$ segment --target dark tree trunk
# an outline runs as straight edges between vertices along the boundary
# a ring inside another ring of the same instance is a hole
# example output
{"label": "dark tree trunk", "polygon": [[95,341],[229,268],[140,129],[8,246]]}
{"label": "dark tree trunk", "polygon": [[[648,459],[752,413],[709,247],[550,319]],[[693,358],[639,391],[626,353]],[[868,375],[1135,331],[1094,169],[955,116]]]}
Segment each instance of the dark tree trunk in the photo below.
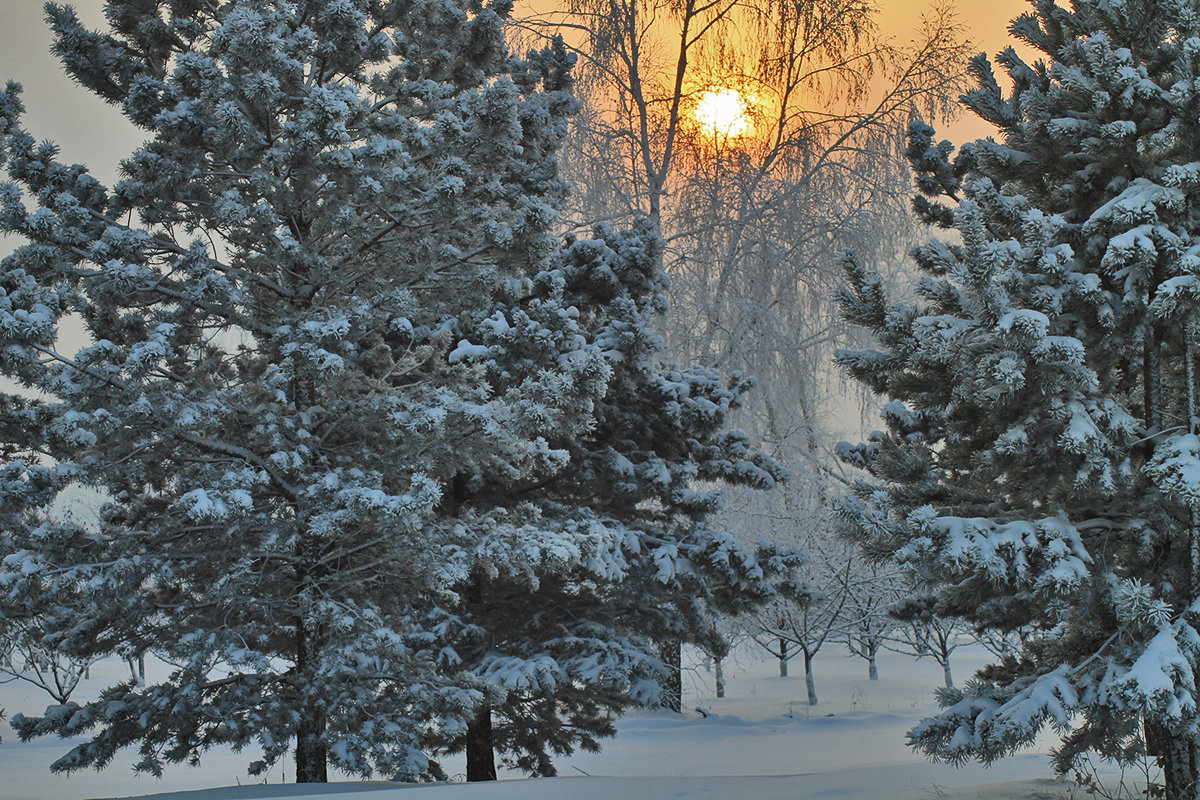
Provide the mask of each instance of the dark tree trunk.
{"label": "dark tree trunk", "polygon": [[1194,738],[1176,736],[1162,724],[1143,718],[1143,724],[1147,754],[1155,758],[1163,774],[1165,800],[1197,800],[1200,796],[1200,786],[1197,781],[1200,764],[1200,751]]}
{"label": "dark tree trunk", "polygon": [[[465,747],[467,764],[467,782],[493,781],[497,779],[495,760],[492,711],[490,704],[484,703],[479,708],[474,719],[467,726]],[[481,610],[485,607],[486,577],[481,571],[475,570],[465,588],[464,595],[470,607]],[[467,497],[466,478],[460,474],[455,477],[449,497],[454,513],[458,512],[461,502]]]}
{"label": "dark tree trunk", "polygon": [[780,637],[779,642],[779,674],[781,678],[785,678],[789,676],[788,669],[788,663],[790,656],[788,649],[788,641]]}
{"label": "dark tree trunk", "polygon": [[1144,742],[1147,755],[1159,759],[1163,756],[1167,734],[1163,726],[1154,722],[1146,717],[1143,717]]}
{"label": "dark tree trunk", "polygon": [[716,691],[716,698],[725,698],[726,686],[723,669],[723,658],[718,657],[714,659],[714,664]]}
{"label": "dark tree trunk", "polygon": [[1163,755],[1158,758],[1162,766],[1165,786],[1165,800],[1196,800],[1200,795],[1197,784],[1197,744],[1194,738],[1175,735],[1167,740]]}
{"label": "dark tree trunk", "polygon": [[324,732],[325,722],[323,714],[310,706],[304,709],[297,734],[296,761],[296,783],[324,783],[328,781],[327,760],[327,748],[321,736]]}
{"label": "dark tree trunk", "polygon": [[328,781],[327,760],[327,746],[323,737],[326,725],[325,711],[319,702],[310,695],[319,682],[319,678],[311,670],[315,649],[313,632],[309,630],[305,620],[300,616],[295,621],[296,649],[296,686],[300,707],[300,718],[297,730],[296,761],[296,783],[324,783]]}
{"label": "dark tree trunk", "polygon": [[666,671],[661,691],[660,706],[671,711],[682,712],[682,669],[681,642],[677,640],[665,642],[660,648],[660,655]]}
{"label": "dark tree trunk", "polygon": [[467,781],[472,782],[497,780],[497,773],[495,763],[493,740],[492,717],[490,706],[485,704],[480,709],[475,719],[468,725],[466,743],[467,767]]}

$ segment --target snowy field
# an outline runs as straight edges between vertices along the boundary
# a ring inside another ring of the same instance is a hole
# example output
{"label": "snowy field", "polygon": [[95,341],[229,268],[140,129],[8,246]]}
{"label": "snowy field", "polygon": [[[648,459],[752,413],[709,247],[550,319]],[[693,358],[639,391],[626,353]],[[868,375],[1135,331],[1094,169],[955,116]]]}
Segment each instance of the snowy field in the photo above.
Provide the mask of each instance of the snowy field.
{"label": "snowy field", "polygon": [[[711,674],[700,665],[688,672],[684,715],[639,712],[625,717],[600,754],[579,753],[559,760],[561,778],[530,780],[508,774],[499,783],[419,786],[357,782],[301,787],[281,781],[292,779],[291,764],[276,765],[265,784],[244,774],[250,754],[207,753],[199,767],[174,766],[162,780],[134,775],[128,766],[134,758],[118,759],[107,770],[64,777],[49,774],[45,765],[67,749],[59,739],[20,744],[4,722],[0,747],[0,799],[40,800],[154,795],[175,800],[267,799],[317,795],[326,800],[352,797],[362,800],[652,800],[664,798],[783,800],[883,799],[1038,800],[1088,797],[1082,789],[1051,781],[1045,743],[1037,750],[985,768],[974,764],[960,769],[929,763],[905,747],[904,732],[935,706],[932,689],[942,677],[937,664],[885,653],[880,662],[880,681],[867,681],[865,663],[830,649],[815,661],[820,705],[812,709],[804,703],[804,679],[798,663],[792,663],[793,677],[778,679],[775,664],[745,650],[727,663],[728,697],[715,699]],[[0,696],[10,713],[29,706],[36,696],[10,683],[0,687]],[[982,653],[961,650],[951,662],[957,676],[965,677],[980,663]],[[446,759],[447,772],[465,769],[456,760]],[[711,714],[706,719],[694,710],[699,705]]]}

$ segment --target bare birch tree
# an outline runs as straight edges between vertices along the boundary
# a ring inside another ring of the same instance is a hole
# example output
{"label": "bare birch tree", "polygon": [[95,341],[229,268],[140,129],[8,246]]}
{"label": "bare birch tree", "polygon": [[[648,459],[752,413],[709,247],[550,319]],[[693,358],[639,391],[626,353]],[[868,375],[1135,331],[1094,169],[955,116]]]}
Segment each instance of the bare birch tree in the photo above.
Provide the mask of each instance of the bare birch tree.
{"label": "bare birch tree", "polygon": [[[958,93],[968,48],[948,6],[932,6],[908,41],[890,38],[877,28],[875,6],[860,0],[574,0],[563,9],[539,14],[519,14],[514,33],[532,40],[561,34],[576,49],[579,110],[564,154],[565,174],[572,183],[571,218],[580,226],[646,216],[664,239],[663,259],[672,280],[671,311],[663,323],[670,358],[757,377],[760,387],[743,405],[738,422],[793,472],[793,489],[769,497],[734,499],[729,508],[742,519],[739,533],[752,541],[764,537],[755,519],[817,509],[828,490],[827,432],[843,424],[846,385],[830,366],[835,343],[847,333],[828,298],[840,279],[833,255],[844,249],[891,255],[909,240],[911,183],[903,155],[902,130],[912,114],[943,115]],[[704,124],[698,111],[714,91],[736,92],[743,118],[738,131]],[[664,660],[678,659],[678,648],[667,643]]]}
{"label": "bare birch tree", "polygon": [[[833,342],[843,330],[827,298],[840,278],[831,268],[834,253],[846,248],[884,254],[908,240],[910,181],[902,155],[902,128],[914,111],[937,116],[958,93],[967,47],[948,7],[932,7],[910,41],[900,43],[877,30],[874,6],[861,0],[681,0],[576,0],[564,10],[524,19],[523,30],[533,35],[564,34],[577,45],[580,112],[566,157],[574,191],[574,218],[582,222],[648,215],[666,239],[665,258],[673,283],[666,334],[673,354],[683,361],[756,375],[763,387],[746,409],[746,424],[790,461],[821,444],[832,391],[845,391],[828,366]],[[738,91],[747,121],[742,136],[705,127],[696,117],[697,106],[715,88]]]}

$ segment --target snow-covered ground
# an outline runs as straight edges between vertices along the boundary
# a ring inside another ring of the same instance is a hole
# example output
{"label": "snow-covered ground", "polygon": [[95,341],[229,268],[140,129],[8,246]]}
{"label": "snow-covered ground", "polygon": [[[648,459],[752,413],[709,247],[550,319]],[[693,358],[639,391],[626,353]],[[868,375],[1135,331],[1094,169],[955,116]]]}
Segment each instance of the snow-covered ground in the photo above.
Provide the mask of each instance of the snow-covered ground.
{"label": "snow-covered ground", "polygon": [[[803,675],[779,679],[775,664],[743,650],[727,663],[728,697],[714,698],[712,675],[701,666],[689,671],[685,715],[645,712],[628,715],[620,722],[618,735],[599,754],[579,753],[559,760],[561,778],[530,780],[507,774],[499,783],[419,786],[357,782],[298,787],[291,783],[290,764],[276,765],[265,785],[244,775],[251,754],[206,753],[199,767],[174,767],[162,780],[134,775],[128,766],[134,758],[117,759],[107,770],[64,777],[50,775],[45,766],[67,748],[60,740],[19,743],[6,724],[0,725],[0,797],[4,800],[57,800],[148,795],[175,800],[271,799],[318,795],[324,800],[353,797],[359,800],[656,800],[666,798],[781,800],[884,799],[1034,800],[1088,796],[1080,789],[1049,780],[1048,741],[1036,751],[1008,759],[988,768],[972,764],[961,769],[927,762],[904,745],[904,732],[935,707],[932,688],[942,679],[937,664],[890,654],[881,657],[879,682],[867,681],[865,664],[834,650],[821,653],[815,663],[820,705],[806,705]],[[14,684],[0,686],[0,703],[12,711],[29,708],[36,696]],[[957,676],[966,677],[980,662],[982,653],[961,650],[953,664]],[[464,767],[448,759],[448,772]],[[694,710],[699,705],[710,714],[706,719]]]}

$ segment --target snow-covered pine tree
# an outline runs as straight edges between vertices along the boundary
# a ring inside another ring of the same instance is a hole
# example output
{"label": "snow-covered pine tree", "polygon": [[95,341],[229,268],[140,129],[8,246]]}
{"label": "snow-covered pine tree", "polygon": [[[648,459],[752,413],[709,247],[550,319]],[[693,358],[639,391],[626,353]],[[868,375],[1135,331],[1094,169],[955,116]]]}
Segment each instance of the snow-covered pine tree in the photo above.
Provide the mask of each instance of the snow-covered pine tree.
{"label": "snow-covered pine tree", "polygon": [[[561,47],[516,60],[505,51],[501,20],[509,4],[454,0],[109,0],[110,33],[89,32],[68,7],[46,6],[60,58],[77,81],[119,107],[148,137],[123,163],[120,183],[108,188],[21,129],[19,86],[0,93],[0,152],[11,180],[1,186],[0,228],[29,240],[0,267],[0,370],[26,389],[1,401],[5,464],[0,509],[17,500],[40,506],[69,480],[103,489],[110,499],[94,532],[4,519],[18,530],[0,576],[7,607],[57,608],[53,646],[68,656],[153,655],[170,666],[165,678],[108,686],[95,703],[52,705],[43,715],[14,717],[18,734],[83,737],[52,769],[104,766],[123,745],[139,746],[138,770],[159,773],[164,762],[194,761],[210,746],[263,749],[251,771],[262,771],[295,744],[298,781],[325,781],[329,765],[356,775],[416,776],[430,768],[421,746],[428,729],[463,730],[490,689],[448,645],[461,625],[457,588],[487,548],[508,555],[526,543],[533,507],[519,499],[463,509],[455,488],[462,475],[486,475],[495,486],[532,485],[563,468],[569,453],[548,443],[586,433],[611,369],[553,291],[529,300],[531,277],[549,267],[560,246],[551,232],[561,191],[552,157],[572,104]],[[80,318],[91,340],[76,349],[57,334],[67,314]],[[565,548],[606,548],[583,536],[545,541],[546,558]],[[513,373],[503,387],[488,378],[497,368]]]}
{"label": "snow-covered pine tree", "polygon": [[1147,748],[1162,764],[1168,798],[1200,797],[1200,632],[1200,411],[1197,407],[1197,315],[1200,305],[1200,8],[1194,0],[1074,0],[1070,9],[1036,0],[1033,12],[1017,18],[1010,31],[1048,60],[1030,65],[1009,48],[998,59],[1014,84],[1002,91],[985,57],[972,62],[978,87],[963,97],[968,108],[999,128],[999,139],[974,142],[951,160],[952,147],[919,122],[910,128],[910,151],[924,195],[916,205],[928,221],[956,229],[961,238],[934,240],[914,251],[922,271],[915,303],[890,304],[877,277],[851,260],[846,266],[851,284],[839,297],[847,317],[873,330],[882,347],[838,356],[850,373],[893,401],[885,408],[886,431],[842,452],[877,477],[842,505],[842,514],[868,551],[915,565],[939,587],[937,610],[991,630],[1033,629],[1018,653],[982,670],[963,690],[941,692],[944,710],[909,734],[915,745],[938,759],[994,759],[1031,742],[1047,722],[1063,734],[1056,767],[1068,774],[1087,751],[1124,759]]}
{"label": "snow-covered pine tree", "polygon": [[[750,443],[744,432],[727,429],[728,417],[752,383],[737,375],[726,385],[713,370],[677,368],[662,364],[663,342],[653,329],[665,309],[666,278],[661,268],[660,237],[645,223],[623,232],[600,226],[592,238],[570,239],[558,263],[535,278],[533,296],[560,297],[578,312],[579,330],[603,353],[612,375],[596,408],[594,426],[585,433],[550,443],[570,453],[568,466],[548,478],[522,486],[502,485],[486,474],[460,473],[455,489],[465,508],[519,497],[538,509],[518,552],[500,552],[494,543],[481,538],[474,566],[460,587],[462,639],[454,651],[497,692],[465,731],[435,731],[431,741],[439,750],[467,752],[467,780],[495,778],[495,753],[509,765],[541,775],[555,774],[553,755],[597,747],[599,737],[613,734],[615,714],[630,704],[656,702],[671,671],[661,660],[657,644],[665,640],[712,645],[717,613],[740,611],[770,596],[795,564],[796,556],[765,547],[752,553],[730,536],[704,525],[719,505],[719,484],[773,487],[783,470]],[[513,375],[497,369],[490,375],[498,387],[511,383]]]}
{"label": "snow-covered pine tree", "polygon": [[[710,527],[722,503],[722,489],[730,485],[769,490],[784,478],[787,471],[757,447],[743,430],[729,428],[730,417],[756,382],[736,372],[724,379],[716,369],[663,364],[664,342],[657,332],[667,308],[668,279],[663,270],[657,226],[648,222],[619,238],[601,227],[600,242],[613,245],[600,249],[597,242],[582,242],[567,252],[573,259],[566,271],[566,296],[587,312],[582,324],[596,332],[596,341],[614,370],[606,392],[598,404],[596,431],[567,444],[573,458],[556,487],[555,499],[568,505],[588,505],[609,523],[629,532],[630,576],[623,584],[622,618],[668,650],[665,667],[679,673],[678,646],[685,643],[721,651],[713,614],[736,614],[758,605],[779,591],[796,591],[793,573],[801,558],[791,549],[760,542],[752,553],[730,534]],[[679,692],[677,673],[664,688]]]}

